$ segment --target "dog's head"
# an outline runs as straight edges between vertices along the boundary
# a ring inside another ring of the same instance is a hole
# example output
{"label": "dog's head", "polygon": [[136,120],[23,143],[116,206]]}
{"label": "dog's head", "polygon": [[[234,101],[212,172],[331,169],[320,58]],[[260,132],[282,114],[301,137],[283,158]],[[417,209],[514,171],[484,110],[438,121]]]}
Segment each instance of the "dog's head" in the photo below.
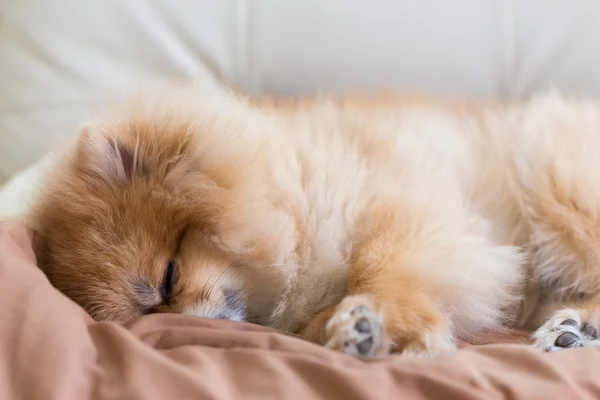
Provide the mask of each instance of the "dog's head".
{"label": "dog's head", "polygon": [[263,321],[266,317],[263,310],[274,297],[267,295],[250,303],[267,286],[274,294],[278,289],[277,278],[229,253],[215,233],[215,229],[233,206],[240,208],[240,200],[232,206],[232,189],[240,178],[237,171],[244,165],[233,165],[227,157],[202,158],[202,152],[219,151],[215,143],[209,149],[210,139],[201,145],[197,142],[198,134],[217,137],[224,134],[213,130],[236,129],[231,123],[220,124],[209,118],[192,125],[189,119],[170,116],[154,117],[142,113],[120,120],[107,120],[90,124],[83,129],[71,154],[62,165],[48,175],[46,185],[30,217],[37,232],[34,244],[39,264],[53,285],[82,306],[97,320],[128,321],[141,315],[156,312],[171,312],[229,319]]}

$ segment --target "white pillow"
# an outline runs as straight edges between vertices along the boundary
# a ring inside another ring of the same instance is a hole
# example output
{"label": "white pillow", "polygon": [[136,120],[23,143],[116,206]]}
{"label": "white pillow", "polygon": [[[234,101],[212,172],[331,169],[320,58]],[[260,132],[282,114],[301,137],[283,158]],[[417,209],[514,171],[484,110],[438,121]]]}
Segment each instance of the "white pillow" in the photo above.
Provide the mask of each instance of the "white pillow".
{"label": "white pillow", "polygon": [[21,217],[28,208],[31,201],[36,194],[42,173],[48,168],[52,166],[53,158],[51,154],[47,154],[42,159],[13,176],[5,185],[0,188],[0,220]]}
{"label": "white pillow", "polygon": [[216,75],[228,76],[232,67],[231,23],[235,4],[231,1],[204,1],[200,2],[153,0],[101,1],[41,0],[19,0],[0,3],[0,182],[43,156],[60,138],[72,133],[77,126],[111,98],[145,84],[187,80],[212,81]]}
{"label": "white pillow", "polygon": [[[114,96],[148,83],[189,80],[212,82],[216,77],[237,84],[248,91],[287,94],[392,88],[407,91],[426,91],[468,97],[494,97],[517,98],[537,90],[556,87],[569,93],[582,93],[600,96],[600,0],[550,1],[546,0],[506,1],[456,0],[259,0],[128,0],[124,1],[16,0],[0,2],[0,182],[38,160],[61,138],[74,132],[77,125]],[[21,193],[10,204],[20,204]],[[26,188],[25,183],[11,187]]]}

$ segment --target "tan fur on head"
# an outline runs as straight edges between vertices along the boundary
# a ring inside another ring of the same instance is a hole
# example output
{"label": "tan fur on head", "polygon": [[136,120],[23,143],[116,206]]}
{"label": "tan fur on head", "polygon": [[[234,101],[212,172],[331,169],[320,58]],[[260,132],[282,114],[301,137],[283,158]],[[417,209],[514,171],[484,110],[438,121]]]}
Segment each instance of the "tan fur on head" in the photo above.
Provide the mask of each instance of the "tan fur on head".
{"label": "tan fur on head", "polygon": [[[280,237],[276,219],[262,219],[268,207],[263,204],[265,194],[256,185],[264,170],[262,153],[264,148],[235,109],[235,100],[218,92],[208,98],[196,98],[194,105],[206,108],[206,113],[195,118],[184,111],[189,105],[189,92],[176,92],[170,99],[171,103],[151,106],[141,97],[120,117],[101,119],[84,125],[72,150],[49,176],[29,217],[37,232],[34,244],[40,265],[55,286],[81,305],[96,319],[126,321],[149,312],[173,312],[251,320],[266,323],[269,317],[260,307],[270,307],[282,290],[282,276],[256,271],[252,276],[260,278],[258,283],[243,278],[257,266],[272,264],[273,241]],[[164,283],[168,262],[174,262],[173,282],[174,290],[167,300],[164,295]],[[254,230],[266,230],[262,237],[235,241],[237,235],[253,233],[238,230],[242,223]],[[243,302],[259,289],[262,297],[256,300],[257,311]],[[230,144],[233,139],[246,151],[242,155]],[[243,259],[249,252],[255,256],[255,263]],[[229,111],[221,112],[214,102],[227,110],[227,104],[233,105]],[[228,244],[228,253],[222,248]]]}
{"label": "tan fur on head", "polygon": [[[194,138],[186,121],[139,115],[127,121],[113,121],[91,124],[83,129],[72,156],[61,169],[60,174],[54,174],[43,193],[43,199],[34,210],[33,218],[37,230],[39,263],[56,286],[85,307],[95,317],[101,319],[129,319],[153,309],[162,303],[159,294],[164,265],[177,254],[180,238],[189,226],[210,222],[205,218],[218,210],[223,192],[211,179],[192,167],[194,161],[191,157],[190,146]],[[154,137],[164,133],[159,143]],[[173,310],[179,310],[181,306],[173,304]]]}
{"label": "tan fur on head", "polygon": [[[600,194],[597,190],[598,139],[600,108],[595,103],[569,102],[551,95],[518,104],[473,104],[400,96],[328,98],[322,97],[281,103],[270,99],[247,99],[224,92],[192,92],[170,97],[158,108],[138,100],[120,116],[97,120],[84,126],[72,152],[51,172],[30,218],[37,231],[35,246],[41,266],[55,286],[87,309],[97,319],[128,320],[149,312],[178,312],[202,316],[246,320],[301,333],[305,337],[356,354],[381,354],[381,350],[364,346],[388,342],[386,334],[406,353],[432,354],[452,349],[451,339],[517,323],[522,300],[537,306],[536,286],[554,291],[541,297],[565,299],[598,291],[597,247]],[[383,327],[353,331],[364,320]],[[535,314],[528,305],[520,319],[523,324]],[[570,142],[564,132],[577,136],[577,142]],[[376,339],[365,332],[383,332]]]}

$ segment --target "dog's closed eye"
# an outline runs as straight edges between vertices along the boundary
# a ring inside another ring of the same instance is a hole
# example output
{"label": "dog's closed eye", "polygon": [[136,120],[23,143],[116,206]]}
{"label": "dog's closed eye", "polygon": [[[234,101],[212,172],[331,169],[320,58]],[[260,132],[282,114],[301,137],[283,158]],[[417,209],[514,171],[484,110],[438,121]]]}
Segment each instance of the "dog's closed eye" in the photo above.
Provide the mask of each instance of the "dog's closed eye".
{"label": "dog's closed eye", "polygon": [[175,276],[176,265],[174,260],[169,260],[165,268],[163,280],[160,287],[160,291],[162,299],[164,303],[168,303],[172,295],[173,291]]}

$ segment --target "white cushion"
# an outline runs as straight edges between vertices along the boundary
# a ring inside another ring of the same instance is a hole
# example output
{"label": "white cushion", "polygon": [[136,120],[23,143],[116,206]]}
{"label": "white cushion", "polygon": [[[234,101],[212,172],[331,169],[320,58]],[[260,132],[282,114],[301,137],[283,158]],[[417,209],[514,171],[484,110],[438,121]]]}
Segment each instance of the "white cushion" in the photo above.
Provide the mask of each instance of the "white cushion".
{"label": "white cushion", "polygon": [[340,92],[352,89],[372,90],[387,88],[409,91],[425,91],[469,97],[520,97],[530,92],[554,86],[567,92],[600,95],[600,25],[597,21],[600,5],[597,0],[507,0],[499,1],[463,0],[259,0],[137,0],[115,1],[20,0],[0,2],[0,182],[41,158],[58,139],[73,132],[77,124],[112,97],[144,84],[195,79],[212,83],[217,78],[237,84],[249,91],[282,94],[299,94],[319,91]]}
{"label": "white cushion", "polygon": [[71,133],[80,122],[109,100],[124,91],[135,89],[148,82],[155,83],[193,78],[210,80],[215,72],[231,74],[233,56],[225,53],[234,47],[227,43],[232,40],[230,13],[235,11],[232,2],[153,1],[141,0],[113,1],[21,0],[2,3],[0,19],[0,179],[16,172],[45,154],[58,138]]}

